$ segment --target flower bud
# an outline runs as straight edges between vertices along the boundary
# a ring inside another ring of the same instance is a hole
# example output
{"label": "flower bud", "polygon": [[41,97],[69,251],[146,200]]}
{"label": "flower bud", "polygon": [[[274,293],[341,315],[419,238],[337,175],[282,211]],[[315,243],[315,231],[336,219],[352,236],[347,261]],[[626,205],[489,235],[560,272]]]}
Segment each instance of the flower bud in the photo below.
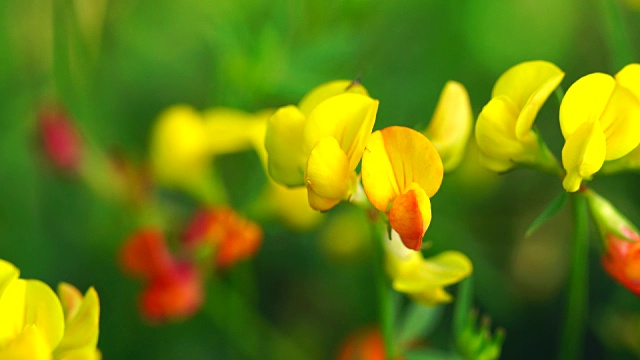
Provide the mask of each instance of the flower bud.
{"label": "flower bud", "polygon": [[39,114],[39,133],[43,150],[48,159],[54,167],[60,170],[74,173],[78,171],[82,160],[82,142],[76,128],[70,118],[61,109],[53,108],[45,110]]}

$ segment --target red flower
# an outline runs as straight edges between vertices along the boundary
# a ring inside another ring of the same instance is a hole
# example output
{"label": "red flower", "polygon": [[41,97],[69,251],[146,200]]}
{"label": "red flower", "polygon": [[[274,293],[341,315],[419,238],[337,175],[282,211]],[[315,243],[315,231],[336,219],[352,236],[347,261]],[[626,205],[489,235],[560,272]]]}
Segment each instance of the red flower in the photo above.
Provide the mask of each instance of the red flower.
{"label": "red flower", "polygon": [[356,360],[360,359],[375,360],[385,360],[385,351],[384,340],[379,330],[375,328],[362,330],[354,334],[352,334],[342,346],[337,357],[338,360]]}
{"label": "red flower", "polygon": [[82,159],[82,141],[74,125],[65,113],[58,109],[48,109],[39,114],[39,132],[41,139],[44,152],[53,165],[60,170],[74,172],[78,170]]}
{"label": "red flower", "polygon": [[226,268],[237,262],[254,256],[261,244],[263,234],[259,225],[241,217],[230,208],[223,207],[202,210],[195,216],[183,235],[182,239],[185,246],[193,250],[203,247],[213,247],[215,254],[215,263],[218,268]]}
{"label": "red flower", "polygon": [[202,304],[204,296],[200,274],[192,263],[176,260],[172,255],[167,247],[164,236],[160,231],[153,229],[143,229],[128,238],[120,253],[120,261],[124,270],[132,275],[140,277],[146,281],[146,285],[141,296],[141,310],[144,316],[153,321],[161,321],[171,319],[188,317],[198,310]]}
{"label": "red flower", "polygon": [[628,228],[622,228],[622,234],[626,239],[613,234],[609,234],[606,239],[606,252],[602,259],[603,265],[606,271],[615,279],[637,295],[640,295],[640,235]]}

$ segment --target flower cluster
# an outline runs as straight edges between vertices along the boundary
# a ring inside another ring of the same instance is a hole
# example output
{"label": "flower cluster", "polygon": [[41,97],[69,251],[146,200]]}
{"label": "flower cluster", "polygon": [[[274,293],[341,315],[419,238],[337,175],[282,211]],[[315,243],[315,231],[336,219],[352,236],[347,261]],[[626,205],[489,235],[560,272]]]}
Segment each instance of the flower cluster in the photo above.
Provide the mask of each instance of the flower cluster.
{"label": "flower cluster", "polygon": [[169,249],[163,233],[153,228],[139,230],[126,240],[120,254],[120,262],[124,270],[131,275],[141,278],[146,282],[140,301],[141,311],[146,318],[152,321],[186,318],[196,312],[202,304],[204,299],[203,281],[207,271],[212,267],[222,270],[238,262],[251,257],[257,252],[262,240],[262,231],[258,225],[240,217],[232,209],[222,207],[206,209],[197,214],[188,226],[181,239],[179,255],[173,255]]}
{"label": "flower cluster", "polygon": [[310,207],[322,211],[329,210],[344,200],[359,201],[357,194],[359,178],[355,171],[362,159],[361,176],[362,188],[372,206],[386,215],[390,226],[400,239],[399,245],[411,255],[402,256],[389,255],[389,273],[397,290],[405,292],[426,305],[450,300],[443,287],[461,280],[471,272],[471,262],[461,253],[443,254],[434,261],[424,259],[420,252],[424,236],[432,218],[430,198],[438,191],[442,182],[445,168],[442,158],[444,156],[447,170],[452,170],[459,164],[471,131],[472,119],[468,96],[463,85],[450,81],[445,87],[430,125],[423,133],[404,127],[392,126],[372,133],[379,101],[371,98],[365,88],[358,82],[339,80],[320,85],[307,94],[297,106],[291,105],[278,109],[268,120],[265,143],[268,154],[268,170],[273,180],[281,184],[296,188],[305,186]]}
{"label": "flower cluster", "polygon": [[[565,173],[562,186],[569,192],[577,191],[584,180],[590,180],[595,173],[610,166],[609,172],[633,168],[637,162],[637,150],[640,140],[640,64],[629,64],[614,76],[601,73],[595,73],[584,76],[571,85],[561,101],[559,113],[559,122],[565,142],[562,152],[562,162]],[[491,101],[482,109],[476,124],[476,139],[485,165],[493,171],[503,172],[520,165],[555,173],[561,172],[555,159],[533,125],[539,110],[552,92],[559,86],[565,74],[556,66],[546,61],[531,61],[516,65],[503,74],[495,84]]]}
{"label": "flower cluster", "polygon": [[602,73],[593,73],[582,77],[573,83],[561,99],[559,111],[559,123],[565,142],[562,151],[562,168],[550,152],[533,124],[540,109],[551,93],[559,86],[564,74],[557,66],[545,61],[530,61],[516,65],[503,74],[495,84],[492,98],[479,115],[476,125],[476,137],[483,161],[491,170],[506,171],[518,166],[526,166],[563,176],[562,185],[567,192],[580,192],[586,196],[592,213],[600,231],[604,247],[603,265],[606,271],[614,278],[635,293],[640,295],[640,269],[637,264],[640,240],[637,230],[606,200],[587,187],[584,183],[600,171],[607,174],[638,169],[640,164],[640,64],[634,63],[626,66],[613,76]]}
{"label": "flower cluster", "polygon": [[0,359],[55,359],[59,360],[84,359],[101,359],[100,351],[96,348],[98,340],[100,307],[97,292],[91,287],[83,296],[74,286],[64,283],[59,284],[57,296],[48,285],[38,280],[19,278],[19,271],[13,264],[0,259],[0,320]]}

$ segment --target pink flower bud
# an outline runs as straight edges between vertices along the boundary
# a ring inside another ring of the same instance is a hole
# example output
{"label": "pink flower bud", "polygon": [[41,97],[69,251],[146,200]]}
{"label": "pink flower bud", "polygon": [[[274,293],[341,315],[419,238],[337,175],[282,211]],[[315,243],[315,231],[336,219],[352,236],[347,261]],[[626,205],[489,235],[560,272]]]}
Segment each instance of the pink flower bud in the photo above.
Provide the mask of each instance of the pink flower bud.
{"label": "pink flower bud", "polygon": [[67,115],[62,110],[55,108],[50,108],[43,111],[39,114],[39,133],[43,150],[48,159],[57,169],[72,172],[76,172],[80,165],[82,158],[82,141],[74,125]]}

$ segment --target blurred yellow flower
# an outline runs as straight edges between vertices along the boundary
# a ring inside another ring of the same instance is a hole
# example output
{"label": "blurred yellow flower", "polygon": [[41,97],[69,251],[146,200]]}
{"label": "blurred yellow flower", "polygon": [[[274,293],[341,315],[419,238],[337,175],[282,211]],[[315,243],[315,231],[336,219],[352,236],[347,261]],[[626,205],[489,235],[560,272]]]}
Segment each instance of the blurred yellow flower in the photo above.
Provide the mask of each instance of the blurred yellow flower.
{"label": "blurred yellow flower", "polygon": [[365,149],[362,162],[362,183],[368,199],[375,208],[388,214],[391,227],[399,234],[405,246],[414,250],[419,250],[421,246],[423,237],[431,221],[431,207],[429,198],[433,196],[440,187],[443,177],[443,165],[437,150],[425,136],[414,130],[405,127],[393,126],[373,133],[370,137]]}
{"label": "blurred yellow flower", "polygon": [[430,123],[424,133],[438,151],[442,159],[445,171],[450,171],[456,168],[462,161],[473,125],[473,119],[471,107],[467,91],[463,85],[454,81],[450,81],[445,84],[438,103]]}
{"label": "blurred yellow flower", "polygon": [[623,85],[629,80],[624,72],[620,72],[618,80],[606,74],[596,73],[585,76],[576,81],[569,89],[563,99],[560,108],[560,123],[562,132],[566,142],[562,152],[563,164],[567,174],[563,182],[564,188],[570,192],[577,191],[584,179],[589,180],[602,166],[605,161],[619,159],[628,154],[640,144],[640,102],[632,92]]}
{"label": "blurred yellow flower", "polygon": [[91,287],[84,298],[78,290],[67,284],[60,285],[60,300],[49,286],[38,280],[19,279],[19,270],[9,262],[0,259],[0,331],[0,359],[89,359],[101,359],[100,353],[96,348],[98,336],[99,308],[97,293]]}
{"label": "blurred yellow flower", "polygon": [[478,118],[475,129],[475,135],[483,164],[491,170],[498,172],[508,171],[518,165],[524,165],[540,168],[552,172],[557,172],[558,167],[555,159],[546,146],[541,140],[533,126],[536,116],[546,100],[563,79],[564,73],[554,64],[544,61],[530,61],[521,63],[507,70],[498,80],[493,89],[492,98],[482,110]]}
{"label": "blurred yellow flower", "polygon": [[462,280],[471,274],[473,268],[470,260],[462,253],[455,251],[447,251],[432,257],[425,259],[420,251],[410,251],[403,247],[398,238],[398,234],[393,231],[390,241],[385,241],[386,253],[387,271],[392,281],[392,285],[395,290],[405,293],[417,302],[426,305],[431,306],[452,301],[452,297],[443,287],[454,284]]}
{"label": "blurred yellow flower", "polygon": [[175,105],[163,111],[159,116],[152,131],[150,155],[153,175],[155,180],[164,185],[180,187],[188,189],[206,177],[209,164],[209,141],[207,135],[207,130],[201,115],[192,108],[186,105]]}
{"label": "blurred yellow flower", "polygon": [[287,186],[306,186],[309,204],[313,209],[324,211],[329,210],[352,193],[356,184],[355,168],[360,161],[366,140],[372,130],[378,106],[378,101],[370,98],[363,87],[357,83],[346,81],[335,81],[317,87],[301,100],[299,107],[291,105],[280,108],[268,121],[265,144],[268,155],[268,172],[275,181]]}

